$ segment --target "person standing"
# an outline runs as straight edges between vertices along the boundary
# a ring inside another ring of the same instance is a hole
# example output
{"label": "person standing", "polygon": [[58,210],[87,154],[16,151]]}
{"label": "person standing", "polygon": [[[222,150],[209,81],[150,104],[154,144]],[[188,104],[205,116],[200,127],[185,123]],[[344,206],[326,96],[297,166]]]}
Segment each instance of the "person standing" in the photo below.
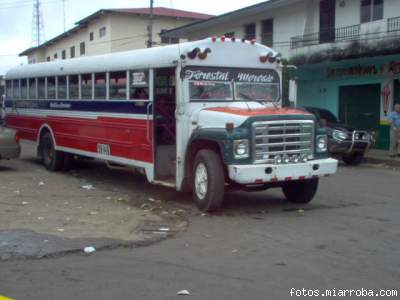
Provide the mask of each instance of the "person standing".
{"label": "person standing", "polygon": [[390,145],[390,155],[391,157],[400,156],[400,104],[395,104],[394,111],[389,114],[388,118],[391,124]]}

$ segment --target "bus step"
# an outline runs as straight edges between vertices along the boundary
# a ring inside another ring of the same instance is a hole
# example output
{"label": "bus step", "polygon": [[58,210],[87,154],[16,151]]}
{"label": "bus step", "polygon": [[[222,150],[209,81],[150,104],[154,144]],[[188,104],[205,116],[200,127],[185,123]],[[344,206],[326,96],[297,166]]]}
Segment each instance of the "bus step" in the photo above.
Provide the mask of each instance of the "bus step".
{"label": "bus step", "polygon": [[153,182],[156,186],[157,185],[173,188],[177,188],[176,187],[175,179],[171,178],[172,179],[162,180],[156,180]]}

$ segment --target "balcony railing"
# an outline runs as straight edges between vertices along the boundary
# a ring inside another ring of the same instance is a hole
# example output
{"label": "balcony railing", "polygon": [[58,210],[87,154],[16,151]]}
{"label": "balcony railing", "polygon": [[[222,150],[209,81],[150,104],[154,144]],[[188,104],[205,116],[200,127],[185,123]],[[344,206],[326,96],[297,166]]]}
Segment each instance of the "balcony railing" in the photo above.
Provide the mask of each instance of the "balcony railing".
{"label": "balcony railing", "polygon": [[360,35],[360,25],[353,25],[351,26],[337,28],[327,29],[319,32],[293,37],[291,39],[291,49],[301,48],[302,47],[334,42],[339,41],[347,40],[358,39]]}
{"label": "balcony railing", "polygon": [[389,18],[388,21],[387,26],[388,24],[388,32],[391,32],[400,31],[400,17],[395,17],[393,18]]}

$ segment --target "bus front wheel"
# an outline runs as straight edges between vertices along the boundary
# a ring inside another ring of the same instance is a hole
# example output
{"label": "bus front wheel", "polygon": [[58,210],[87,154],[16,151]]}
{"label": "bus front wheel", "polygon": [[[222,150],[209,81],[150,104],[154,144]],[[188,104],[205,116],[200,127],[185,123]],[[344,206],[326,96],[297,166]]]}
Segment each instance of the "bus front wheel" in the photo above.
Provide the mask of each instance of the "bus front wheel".
{"label": "bus front wheel", "polygon": [[42,136],[40,140],[40,149],[42,161],[46,169],[50,171],[57,171],[62,169],[64,162],[64,156],[62,152],[56,150],[54,146],[54,142],[52,137],[50,133],[46,131]]}
{"label": "bus front wheel", "polygon": [[203,211],[209,212],[217,210],[221,207],[224,196],[224,186],[225,184],[223,167],[219,155],[211,150],[205,149],[199,151],[195,157],[193,169],[193,191],[194,199],[198,207]]}

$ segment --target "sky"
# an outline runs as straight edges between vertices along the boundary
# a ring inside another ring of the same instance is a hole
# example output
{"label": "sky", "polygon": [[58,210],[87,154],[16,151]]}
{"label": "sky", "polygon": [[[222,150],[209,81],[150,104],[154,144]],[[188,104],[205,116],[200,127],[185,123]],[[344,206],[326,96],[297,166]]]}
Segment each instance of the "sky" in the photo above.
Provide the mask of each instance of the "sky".
{"label": "sky", "polygon": [[[26,63],[26,58],[22,58],[16,55],[31,46],[33,0],[0,0],[0,75],[6,74],[7,70],[17,65]],[[105,8],[125,8],[148,7],[151,0],[65,0],[66,22],[66,29],[73,27],[74,23],[100,9]],[[217,15],[265,1],[266,0],[154,0],[154,6],[158,6],[199,12],[209,14]],[[45,39],[47,40],[62,33],[63,31],[63,4],[62,0],[41,0],[45,31]]]}

